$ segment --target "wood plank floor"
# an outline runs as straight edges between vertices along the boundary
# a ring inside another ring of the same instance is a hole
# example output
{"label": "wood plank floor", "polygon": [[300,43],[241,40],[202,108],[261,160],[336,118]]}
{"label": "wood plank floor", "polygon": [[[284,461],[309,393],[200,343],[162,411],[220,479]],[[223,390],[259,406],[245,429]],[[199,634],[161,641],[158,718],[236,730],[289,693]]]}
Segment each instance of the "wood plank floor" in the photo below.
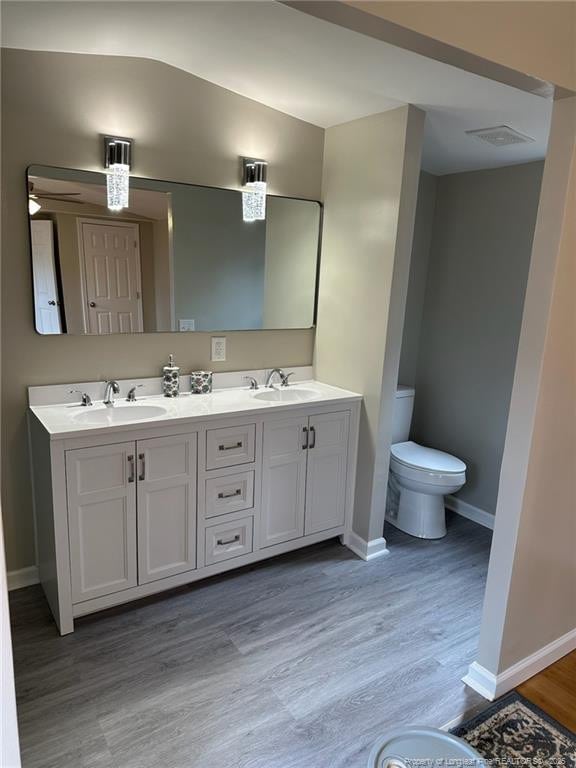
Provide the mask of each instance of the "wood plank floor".
{"label": "wood plank floor", "polygon": [[563,725],[576,733],[576,652],[575,650],[530,679],[516,689],[519,693],[531,701]]}
{"label": "wood plank floor", "polygon": [[459,681],[475,655],[490,543],[490,531],[456,516],[449,517],[449,536],[438,542],[419,541],[390,528],[387,532],[392,554],[369,563],[362,562],[334,540],[158,597],[79,620],[74,635],[59,638],[39,586],[16,591],[11,597],[23,768],[365,768],[371,744],[388,728],[413,723],[441,726],[477,705],[482,699]]}

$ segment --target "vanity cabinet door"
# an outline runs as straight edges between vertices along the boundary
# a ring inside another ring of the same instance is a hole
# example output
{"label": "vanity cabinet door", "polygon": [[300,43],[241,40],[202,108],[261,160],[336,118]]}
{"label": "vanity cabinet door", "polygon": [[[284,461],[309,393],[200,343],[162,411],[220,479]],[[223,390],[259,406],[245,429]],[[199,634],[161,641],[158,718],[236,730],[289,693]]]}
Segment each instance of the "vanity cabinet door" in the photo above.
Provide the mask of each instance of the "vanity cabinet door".
{"label": "vanity cabinet door", "polygon": [[136,529],[135,442],[128,442],[111,445],[67,451],[66,466],[71,566],[72,600],[76,603],[137,586]]}
{"label": "vanity cabinet door", "polygon": [[138,549],[139,583],[143,584],[194,569],[196,565],[196,519],[197,497],[196,489],[197,461],[197,433],[137,441],[138,503]]}
{"label": "vanity cabinet door", "polygon": [[266,547],[303,536],[306,480],[306,441],[308,422],[306,417],[295,417],[281,420],[272,420],[264,422],[261,530],[260,547]]}
{"label": "vanity cabinet door", "polygon": [[309,440],[306,488],[305,533],[307,535],[343,526],[345,522],[347,461],[349,426],[349,412],[337,412],[309,416]]}

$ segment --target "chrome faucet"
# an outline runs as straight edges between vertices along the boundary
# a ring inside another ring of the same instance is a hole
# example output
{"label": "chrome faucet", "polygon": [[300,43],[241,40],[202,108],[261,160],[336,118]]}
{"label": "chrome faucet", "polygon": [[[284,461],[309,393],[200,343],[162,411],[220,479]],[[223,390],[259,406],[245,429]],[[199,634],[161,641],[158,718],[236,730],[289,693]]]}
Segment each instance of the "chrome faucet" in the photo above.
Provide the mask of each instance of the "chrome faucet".
{"label": "chrome faucet", "polygon": [[273,388],[272,380],[276,374],[280,379],[282,387],[287,387],[289,384],[289,377],[294,374],[292,373],[285,374],[283,370],[279,368],[275,368],[270,371],[266,380],[266,387]]}
{"label": "chrome faucet", "polygon": [[85,393],[80,390],[72,389],[74,390],[69,390],[69,394],[74,394],[76,393],[81,395],[81,399],[80,406],[92,406],[92,401],[89,394]]}
{"label": "chrome faucet", "polygon": [[110,407],[114,405],[114,395],[120,394],[120,386],[116,380],[111,380],[106,382],[103,404]]}
{"label": "chrome faucet", "polygon": [[136,402],[137,399],[136,394],[136,390],[143,387],[143,383],[138,385],[133,385],[129,390],[126,399],[127,402]]}

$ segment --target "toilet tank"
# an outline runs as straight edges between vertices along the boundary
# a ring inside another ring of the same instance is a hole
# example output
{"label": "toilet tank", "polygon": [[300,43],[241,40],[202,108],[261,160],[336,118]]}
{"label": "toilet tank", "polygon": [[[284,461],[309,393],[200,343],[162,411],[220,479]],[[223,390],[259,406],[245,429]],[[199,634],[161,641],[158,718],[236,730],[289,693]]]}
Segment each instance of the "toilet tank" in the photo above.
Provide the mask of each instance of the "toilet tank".
{"label": "toilet tank", "polygon": [[414,405],[415,390],[411,387],[402,385],[397,386],[393,415],[392,444],[408,441],[409,437]]}

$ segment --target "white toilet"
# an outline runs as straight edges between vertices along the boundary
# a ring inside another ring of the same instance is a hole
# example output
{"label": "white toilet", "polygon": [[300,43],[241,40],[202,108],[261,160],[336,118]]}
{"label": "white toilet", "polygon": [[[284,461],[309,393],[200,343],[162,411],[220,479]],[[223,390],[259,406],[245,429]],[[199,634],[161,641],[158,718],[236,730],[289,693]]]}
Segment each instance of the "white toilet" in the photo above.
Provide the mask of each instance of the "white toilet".
{"label": "white toilet", "polygon": [[415,389],[398,384],[395,403],[387,500],[386,519],[396,527],[413,536],[426,539],[442,538],[446,533],[444,496],[459,491],[466,482],[466,465],[460,459],[441,451],[425,447],[408,440],[414,405]]}

